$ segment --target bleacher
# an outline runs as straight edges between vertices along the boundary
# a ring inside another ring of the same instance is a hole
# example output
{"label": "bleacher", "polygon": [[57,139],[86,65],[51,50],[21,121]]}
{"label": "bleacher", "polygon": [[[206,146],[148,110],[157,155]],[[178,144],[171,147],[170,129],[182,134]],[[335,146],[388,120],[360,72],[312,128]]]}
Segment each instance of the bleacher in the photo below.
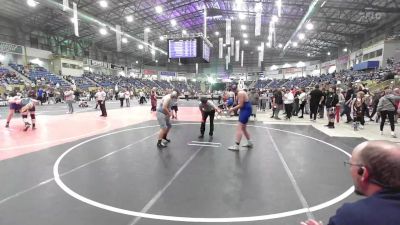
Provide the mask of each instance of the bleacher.
{"label": "bleacher", "polygon": [[23,80],[20,80],[16,74],[9,71],[9,69],[2,67],[0,67],[0,84],[4,85],[2,86],[13,85],[22,85],[24,84]]}
{"label": "bleacher", "polygon": [[21,74],[23,74],[24,68],[24,66],[19,64],[10,63],[9,66]]}
{"label": "bleacher", "polygon": [[171,81],[171,83],[174,87],[176,89],[180,91],[187,91],[191,89],[188,86],[186,82],[182,81]]}
{"label": "bleacher", "polygon": [[106,88],[113,87],[117,84],[119,80],[118,77],[112,76],[103,75],[91,73],[87,73],[83,75],[83,76],[96,83],[103,87],[108,87]]}
{"label": "bleacher", "polygon": [[36,68],[30,70],[29,75],[29,79],[36,83],[36,85],[56,85],[57,83],[61,86],[59,87],[67,87],[71,85],[65,81],[61,78],[51,73],[44,68],[42,67],[34,67]]}
{"label": "bleacher", "polygon": [[165,89],[171,89],[175,88],[167,81],[163,80],[154,80],[154,81],[160,88]]}
{"label": "bleacher", "polygon": [[97,84],[90,80],[85,77],[81,76],[83,77],[69,77],[66,79],[72,83],[76,83],[74,84],[80,89],[84,90],[88,90],[89,87],[94,87],[98,86]]}

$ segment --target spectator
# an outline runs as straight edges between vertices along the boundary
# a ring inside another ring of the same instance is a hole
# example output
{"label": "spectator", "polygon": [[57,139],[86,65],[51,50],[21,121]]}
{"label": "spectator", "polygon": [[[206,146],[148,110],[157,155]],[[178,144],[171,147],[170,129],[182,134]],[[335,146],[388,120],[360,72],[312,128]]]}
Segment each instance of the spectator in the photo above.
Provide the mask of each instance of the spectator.
{"label": "spectator", "polygon": [[396,96],[392,94],[392,90],[386,88],[385,92],[385,96],[384,96],[380,99],[377,107],[377,111],[380,113],[381,117],[380,130],[380,134],[383,135],[383,129],[385,124],[386,118],[388,118],[390,123],[391,129],[391,137],[396,138],[395,130],[395,126],[394,122],[395,118],[394,119],[397,109],[397,105],[396,107],[395,101],[400,99],[400,96]]}
{"label": "spectator", "polygon": [[[396,143],[385,141],[368,141],[360,144],[354,148],[350,161],[344,163],[350,166],[350,172],[355,188],[355,193],[367,197],[353,203],[347,203],[338,209],[335,215],[329,219],[328,225],[398,225],[400,220],[400,148]],[[320,225],[322,224],[314,220],[309,220],[300,224],[305,225]]]}

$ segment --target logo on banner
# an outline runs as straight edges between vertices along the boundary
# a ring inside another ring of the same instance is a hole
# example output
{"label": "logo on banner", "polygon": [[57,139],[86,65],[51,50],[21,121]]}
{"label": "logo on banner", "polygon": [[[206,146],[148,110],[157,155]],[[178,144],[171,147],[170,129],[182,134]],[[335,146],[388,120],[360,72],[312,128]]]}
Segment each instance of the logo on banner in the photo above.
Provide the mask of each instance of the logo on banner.
{"label": "logo on banner", "polygon": [[18,54],[23,54],[23,46],[13,44],[4,42],[0,42],[0,52],[6,52]]}

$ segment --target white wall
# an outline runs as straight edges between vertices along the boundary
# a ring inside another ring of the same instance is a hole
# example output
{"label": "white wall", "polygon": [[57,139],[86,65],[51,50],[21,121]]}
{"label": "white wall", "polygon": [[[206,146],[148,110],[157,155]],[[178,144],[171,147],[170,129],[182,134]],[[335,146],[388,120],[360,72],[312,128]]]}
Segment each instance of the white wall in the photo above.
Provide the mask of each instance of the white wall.
{"label": "white wall", "polygon": [[[61,58],[61,71],[62,75],[79,76],[81,76],[83,73],[83,63],[82,61],[66,59],[65,58]],[[62,67],[62,64],[65,63],[72,65],[75,65],[79,67],[79,69],[67,68]]]}

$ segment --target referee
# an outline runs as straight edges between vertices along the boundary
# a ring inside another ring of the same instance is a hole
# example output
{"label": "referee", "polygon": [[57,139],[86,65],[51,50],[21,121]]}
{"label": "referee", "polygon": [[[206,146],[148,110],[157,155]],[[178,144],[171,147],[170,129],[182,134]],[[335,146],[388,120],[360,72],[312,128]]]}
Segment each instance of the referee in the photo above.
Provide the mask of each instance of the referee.
{"label": "referee", "polygon": [[200,134],[199,138],[204,138],[205,126],[208,115],[210,118],[210,125],[209,136],[211,137],[213,136],[214,126],[214,119],[215,113],[216,111],[220,113],[222,111],[214,105],[213,102],[208,100],[207,97],[201,97],[199,105],[199,108],[202,114],[202,120],[200,130]]}

